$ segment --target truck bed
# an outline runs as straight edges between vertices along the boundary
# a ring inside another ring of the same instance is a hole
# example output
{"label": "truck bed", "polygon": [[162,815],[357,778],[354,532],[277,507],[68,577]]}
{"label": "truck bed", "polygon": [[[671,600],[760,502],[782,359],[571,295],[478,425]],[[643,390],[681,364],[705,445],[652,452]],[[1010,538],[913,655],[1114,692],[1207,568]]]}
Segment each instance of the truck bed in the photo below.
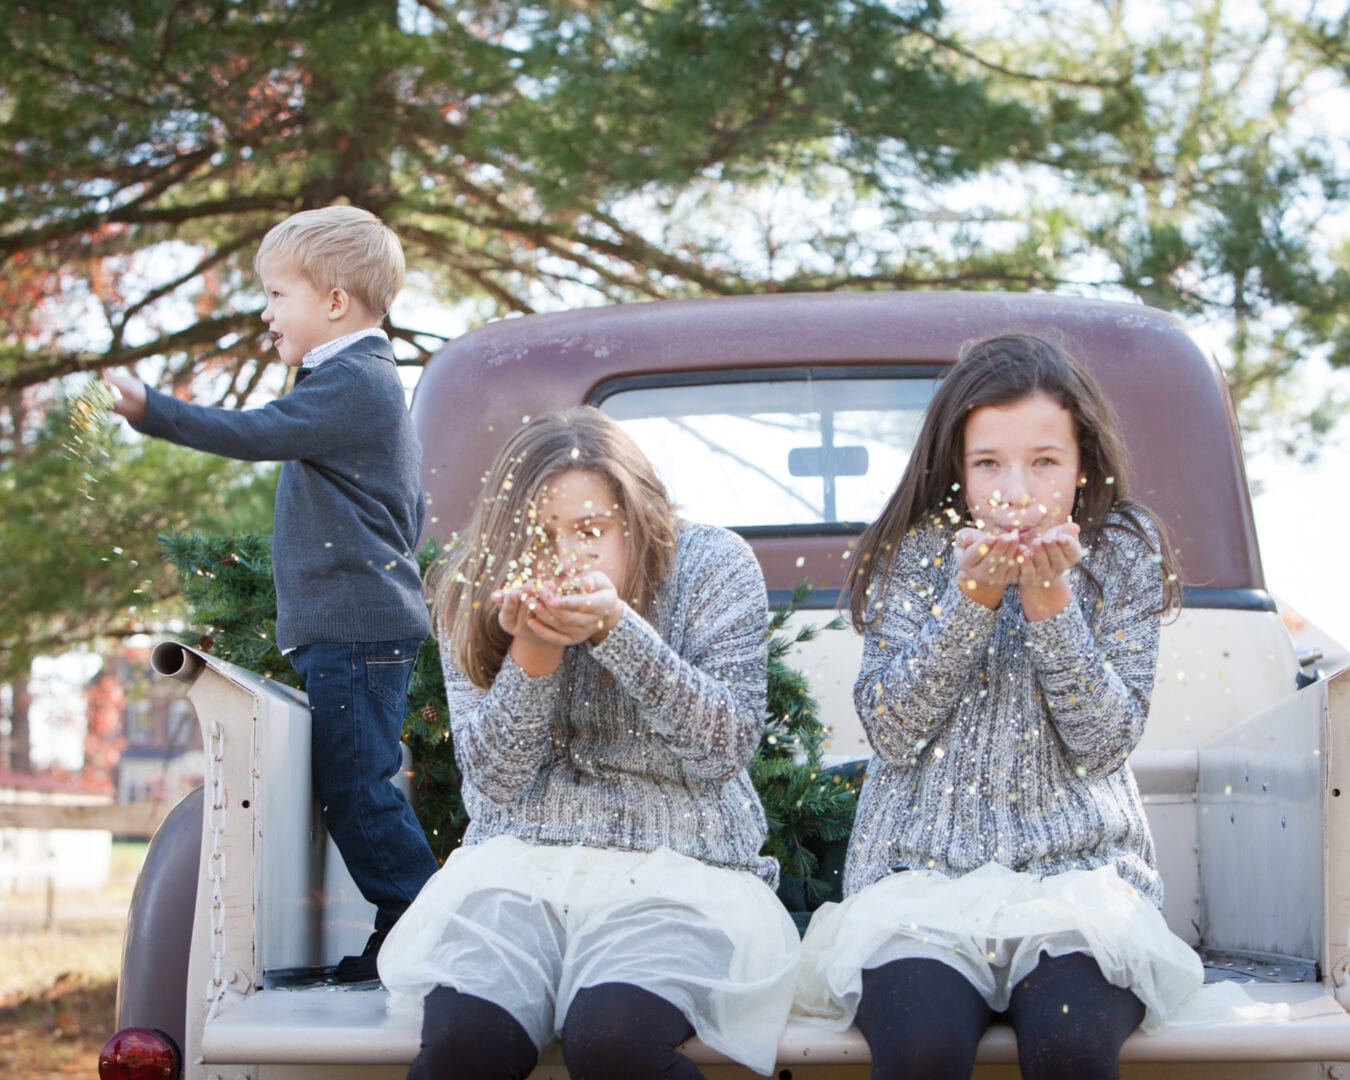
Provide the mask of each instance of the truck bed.
{"label": "truck bed", "polygon": [[[410,1016],[391,1016],[386,1012],[387,994],[383,989],[315,988],[266,990],[249,995],[207,1023],[201,1049],[207,1063],[223,1065],[234,1062],[286,1065],[390,1066],[389,1076],[402,1076],[420,1046],[417,1020]],[[1287,1021],[1166,1026],[1154,1035],[1137,1031],[1124,1043],[1121,1058],[1123,1064],[1166,1064],[1220,1062],[1285,1063],[1336,1061],[1350,1049],[1350,1017],[1326,987],[1317,983],[1255,984],[1246,987],[1256,1001],[1288,1003],[1291,1012]],[[836,1075],[840,1077],[862,1076],[870,1055],[858,1031],[830,1032],[793,1019],[780,1044],[778,1076]],[[985,1066],[1016,1063],[1016,1042],[1009,1026],[995,1025],[981,1041],[977,1061]],[[556,1047],[550,1047],[533,1080],[562,1080],[568,1075]],[[692,1060],[707,1066],[726,1065],[726,1059],[694,1039],[683,1047]],[[751,1077],[752,1072],[730,1066],[716,1075]],[[374,1077],[381,1074],[368,1070],[360,1075]],[[1292,1075],[1281,1067],[1278,1075]]]}
{"label": "truck bed", "polygon": [[[1247,978],[1253,999],[1289,1005],[1287,1020],[1167,1026],[1154,1034],[1134,1033],[1121,1050],[1124,1077],[1279,1080],[1350,1075],[1350,952],[1345,939],[1350,916],[1350,803],[1330,778],[1350,751],[1350,677],[1342,674],[1298,692],[1192,748],[1141,750],[1132,760],[1159,847],[1159,863],[1169,887],[1168,922],[1205,958],[1211,978]],[[189,971],[188,1080],[243,1076],[251,1080],[311,1080],[318,1065],[328,1080],[394,1080],[402,1077],[420,1042],[415,1018],[388,1016],[382,988],[290,987],[276,976],[358,948],[369,927],[369,911],[340,901],[354,889],[318,825],[307,783],[309,720],[302,696],[210,657],[173,645],[156,655],[157,665],[193,683],[191,695],[213,749],[213,776],[203,799],[203,852],[231,852],[231,859],[202,857],[196,921],[214,932],[197,936]],[[868,1049],[857,1030],[834,1033],[794,1019],[781,1041],[777,1080],[844,1080],[866,1076]],[[977,1077],[1016,1077],[1016,1047],[1011,1029],[995,1025],[979,1045]],[[710,1079],[752,1076],[695,1040],[686,1049]],[[534,1079],[567,1077],[556,1046],[548,1049]]]}

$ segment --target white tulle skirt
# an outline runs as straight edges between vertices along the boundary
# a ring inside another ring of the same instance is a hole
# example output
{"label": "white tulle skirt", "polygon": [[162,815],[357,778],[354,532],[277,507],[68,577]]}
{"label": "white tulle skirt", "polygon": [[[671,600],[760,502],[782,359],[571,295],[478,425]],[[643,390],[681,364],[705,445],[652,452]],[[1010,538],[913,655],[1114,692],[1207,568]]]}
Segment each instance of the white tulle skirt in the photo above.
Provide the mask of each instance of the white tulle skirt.
{"label": "white tulle skirt", "polygon": [[390,991],[390,1010],[420,1010],[425,994],[439,984],[495,1002],[516,1017],[541,1050],[560,1031],[576,991],[605,982],[628,982],[656,994],[680,1008],[705,1044],[758,1072],[770,1073],[792,1001],[800,944],[794,924],[772,891],[754,874],[713,867],[664,848],[648,853],[576,847],[533,846],[506,836],[456,850],[394,927],[379,954],[379,975]]}
{"label": "white tulle skirt", "polygon": [[1165,1022],[1195,1023],[1250,1016],[1251,998],[1233,983],[1203,986],[1203,965],[1193,950],[1171,932],[1157,908],[1121,879],[1112,867],[1068,872],[1041,878],[989,864],[959,878],[948,878],[930,870],[908,871],[888,876],[841,902],[817,910],[804,937],[796,1012],[829,1028],[843,1029],[853,1022],[862,988],[862,971],[904,958],[929,958],[944,962],[965,976],[996,1012],[1006,1010],[1012,988],[1036,966],[1042,951],[1053,957],[1075,952],[1091,953],[1109,983],[1130,989],[1145,1004],[1144,1030],[1155,1030]]}

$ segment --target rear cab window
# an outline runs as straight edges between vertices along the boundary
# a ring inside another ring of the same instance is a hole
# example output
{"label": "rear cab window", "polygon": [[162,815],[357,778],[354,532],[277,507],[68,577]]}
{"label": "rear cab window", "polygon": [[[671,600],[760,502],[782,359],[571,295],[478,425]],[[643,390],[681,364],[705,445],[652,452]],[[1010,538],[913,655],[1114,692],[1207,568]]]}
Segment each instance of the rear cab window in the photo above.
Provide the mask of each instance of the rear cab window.
{"label": "rear cab window", "polygon": [[733,528],[747,536],[836,533],[854,534],[879,514],[906,466],[925,410],[937,386],[940,368],[864,366],[853,368],[702,372],[698,378],[655,376],[615,380],[598,387],[590,400],[619,422],[651,460],[686,518]]}

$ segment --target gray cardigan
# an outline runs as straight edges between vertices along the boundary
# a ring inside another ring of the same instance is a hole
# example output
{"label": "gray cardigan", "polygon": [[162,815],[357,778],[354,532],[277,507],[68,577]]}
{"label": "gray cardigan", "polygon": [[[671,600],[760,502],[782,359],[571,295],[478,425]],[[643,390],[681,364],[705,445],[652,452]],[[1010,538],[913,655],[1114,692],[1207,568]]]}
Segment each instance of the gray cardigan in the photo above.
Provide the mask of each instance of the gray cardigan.
{"label": "gray cardigan", "polygon": [[389,342],[375,336],[363,338],[311,370],[300,373],[292,391],[263,407],[241,411],[192,405],[147,388],[146,411],[136,430],[199,450],[250,461],[282,460],[273,531],[273,570],[278,602],[277,644],[283,651],[314,642],[372,642],[426,637],[430,627],[414,549],[426,514],[420,483],[421,446],[413,429]]}
{"label": "gray cardigan", "polygon": [[442,642],[448,702],[456,756],[464,775],[463,795],[471,821],[464,842],[471,845],[502,834],[540,845],[579,845],[648,852],[662,846],[712,865],[750,871],[776,887],[778,863],[759,854],[767,833],[763,811],[745,768],[756,748],[764,721],[767,675],[765,586],[755,557],[740,537],[720,528],[687,523],[679,534],[677,557],[655,601],[652,624],[628,610],[599,646],[586,643],[566,649],[558,671],[531,679],[508,656],[489,691],[474,686],[450,661],[451,650]]}
{"label": "gray cardigan", "polygon": [[[1008,588],[998,609],[991,611],[961,593],[956,583],[949,531],[923,525],[899,544],[881,620],[868,631],[854,701],[874,751],[863,789],[846,863],[845,892],[850,894],[902,868],[927,868],[956,877],[991,861],[1039,876],[1111,865],[1144,896],[1161,906],[1162,886],[1139,793],[1126,759],[1144,732],[1155,674],[1162,578],[1148,543],[1123,529],[1107,528],[1070,574],[1074,599],[1062,613],[1039,622],[1025,621],[1016,586]],[[1100,603],[1083,576],[1088,568],[1102,586]]]}

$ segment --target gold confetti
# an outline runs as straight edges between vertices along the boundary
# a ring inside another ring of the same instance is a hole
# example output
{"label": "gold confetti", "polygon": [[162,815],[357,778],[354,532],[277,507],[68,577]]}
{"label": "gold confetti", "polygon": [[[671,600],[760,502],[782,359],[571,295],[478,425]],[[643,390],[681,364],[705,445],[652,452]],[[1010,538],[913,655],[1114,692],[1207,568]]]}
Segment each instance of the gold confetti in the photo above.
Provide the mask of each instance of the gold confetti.
{"label": "gold confetti", "polygon": [[95,377],[87,381],[71,401],[69,419],[71,430],[63,445],[65,453],[82,466],[79,482],[80,493],[88,500],[93,500],[91,486],[98,482],[95,471],[106,464],[109,454],[107,442],[108,430],[104,422],[115,401],[112,391],[102,378]]}

